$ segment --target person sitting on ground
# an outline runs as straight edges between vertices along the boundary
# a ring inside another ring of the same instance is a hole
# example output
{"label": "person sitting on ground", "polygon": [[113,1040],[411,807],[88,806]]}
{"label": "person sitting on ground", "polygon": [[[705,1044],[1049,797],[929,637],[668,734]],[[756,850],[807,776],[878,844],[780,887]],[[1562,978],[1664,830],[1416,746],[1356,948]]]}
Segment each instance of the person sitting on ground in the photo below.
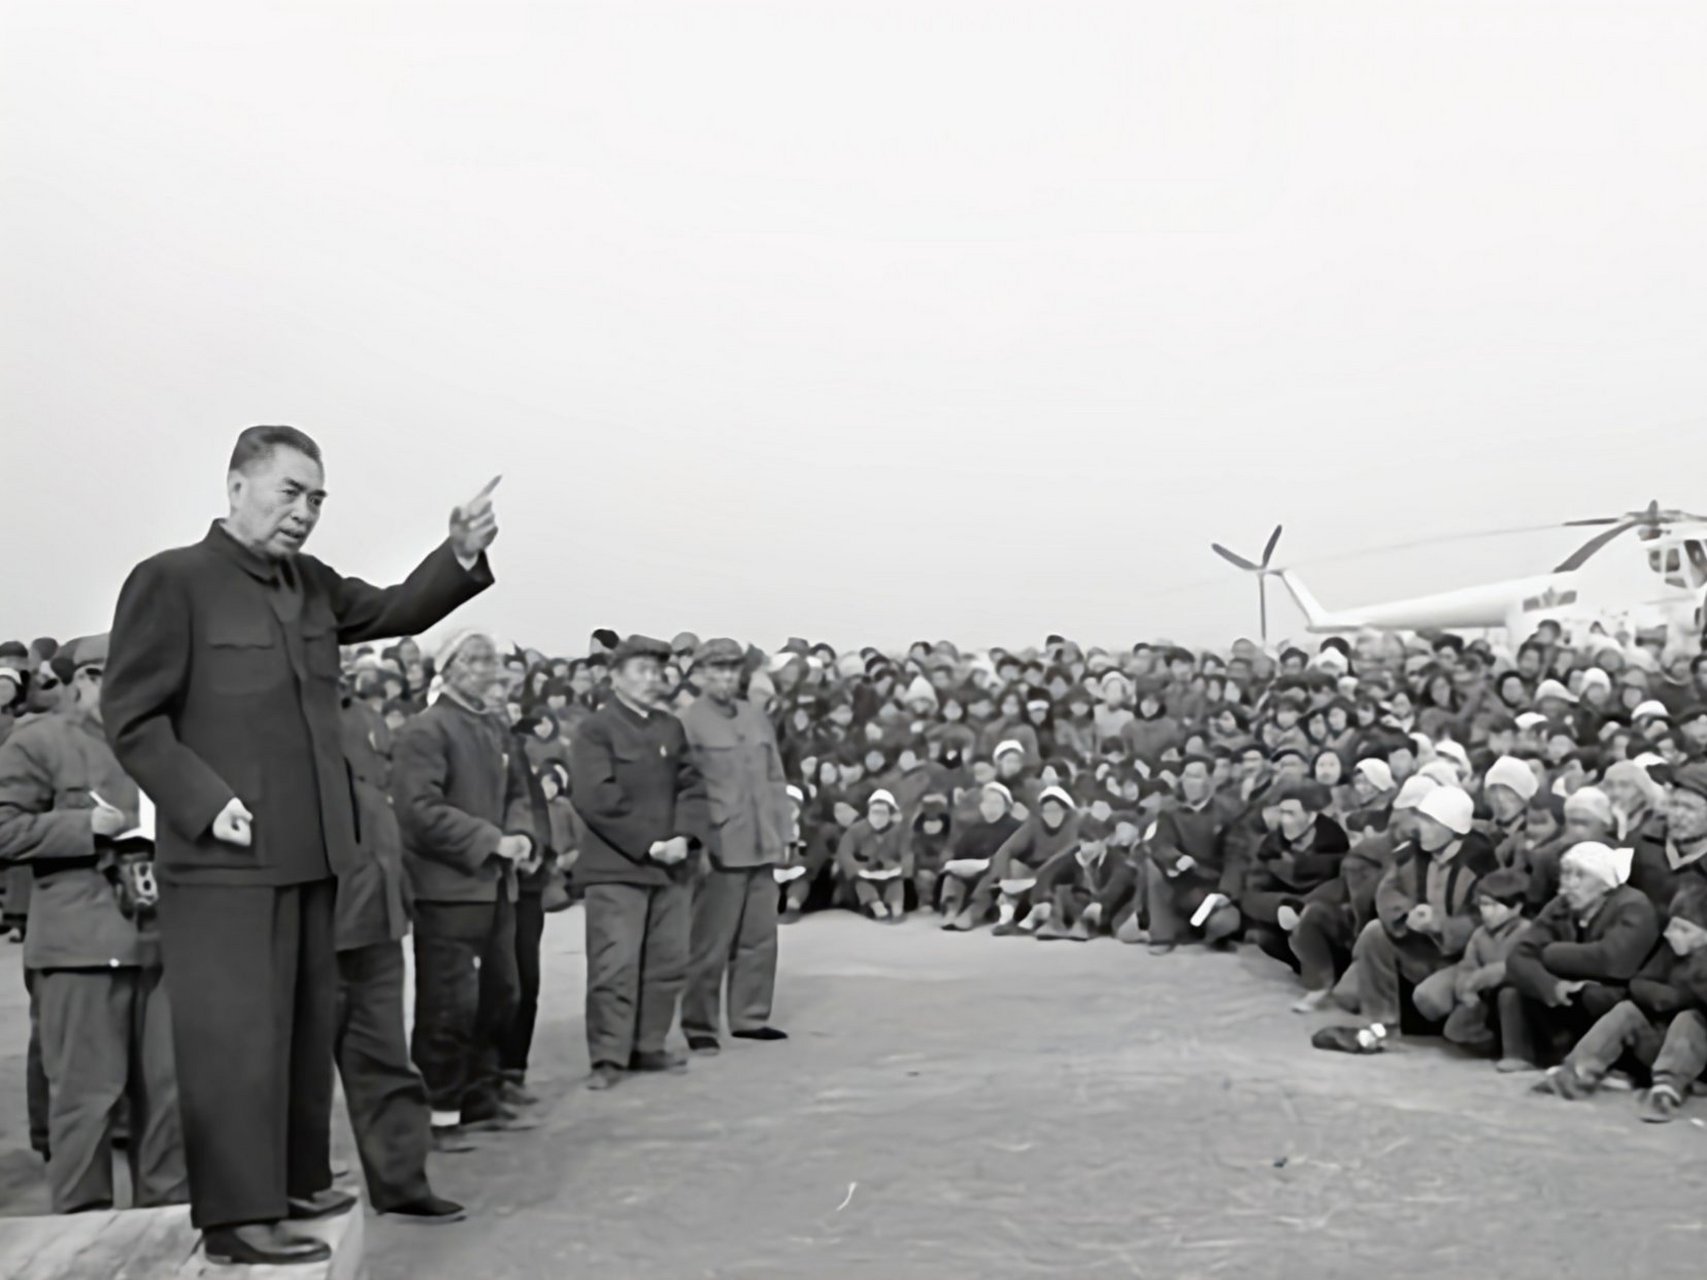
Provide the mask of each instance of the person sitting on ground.
{"label": "person sitting on ground", "polygon": [[1350,970],[1354,945],[1363,927],[1375,918],[1375,897],[1378,886],[1392,864],[1395,850],[1415,837],[1417,808],[1424,797],[1440,786],[1431,779],[1413,775],[1398,789],[1380,829],[1366,832],[1341,858],[1338,871],[1341,888],[1305,905],[1288,939],[1305,991],[1292,1007],[1295,1013],[1309,1013],[1321,1008],[1343,983],[1349,998],[1356,989]]}
{"label": "person sitting on ground", "polygon": [[1707,762],[1692,762],[1673,771],[1671,791],[1665,807],[1665,823],[1650,823],[1635,841],[1630,884],[1646,895],[1662,911],[1687,883],[1707,883]]}
{"label": "person sitting on ground", "polygon": [[1502,868],[1516,865],[1522,853],[1528,807],[1541,787],[1533,771],[1523,761],[1505,755],[1492,763],[1483,779],[1482,798],[1485,815],[1478,814],[1478,826],[1491,842],[1497,862]]}
{"label": "person sitting on ground", "polygon": [[1039,798],[1038,809],[994,855],[990,869],[975,888],[966,911],[975,920],[983,917],[993,902],[999,913],[994,933],[1001,937],[1036,929],[1048,913],[1034,911],[1035,901],[1032,895],[1036,874],[1052,857],[1077,843],[1079,822],[1076,806],[1070,795],[1059,788],[1049,788]]}
{"label": "person sitting on ground", "polygon": [[1288,938],[1306,907],[1312,903],[1344,901],[1344,885],[1339,878],[1340,864],[1349,844],[1345,832],[1328,811],[1332,804],[1331,790],[1317,781],[1294,783],[1278,795],[1276,826],[1266,835],[1245,875],[1237,905],[1245,922],[1245,939],[1256,944],[1264,953],[1295,969],[1299,967]]}
{"label": "person sitting on ground", "polygon": [[1460,961],[1429,976],[1413,990],[1413,1002],[1419,1014],[1429,1022],[1444,1023],[1443,1036],[1450,1042],[1474,1050],[1492,1049],[1498,1040],[1492,1022],[1494,999],[1505,981],[1505,962],[1527,922],[1522,913],[1530,884],[1526,872],[1507,865],[1479,879],[1472,894],[1480,921]]}
{"label": "person sitting on ground", "polygon": [[1181,939],[1194,934],[1210,945],[1222,945],[1238,933],[1243,923],[1236,900],[1239,887],[1235,866],[1224,855],[1225,824],[1234,807],[1242,803],[1233,792],[1226,801],[1218,801],[1212,778],[1213,762],[1200,756],[1185,760],[1178,783],[1179,803],[1162,809],[1148,838],[1149,858],[1144,867],[1143,886],[1151,954],[1170,953]]}
{"label": "person sitting on ground", "polygon": [[1497,868],[1487,838],[1473,831],[1474,805],[1470,795],[1455,787],[1441,787],[1428,794],[1417,808],[1415,837],[1398,850],[1376,893],[1376,918],[1361,931],[1354,948],[1360,1014],[1367,1020],[1364,1028],[1342,1026],[1325,1028],[1313,1037],[1315,1047],[1353,1053],[1377,1052],[1400,1033],[1401,999],[1406,985],[1415,986],[1439,970],[1457,964],[1479,922],[1472,897],[1476,880]]}
{"label": "person sitting on ground", "polygon": [[912,878],[918,908],[932,912],[936,909],[938,883],[954,837],[953,820],[947,796],[935,791],[922,796],[908,830],[908,843],[913,865]]}
{"label": "person sitting on ground", "polygon": [[1120,859],[1110,851],[1109,839],[1113,825],[1105,819],[1086,817],[1081,823],[1077,843],[1052,857],[1038,872],[1031,899],[1046,915],[1035,931],[1039,940],[1089,940],[1092,921],[1085,917],[1109,885]]}
{"label": "person sitting on ground", "polygon": [[1612,1068],[1627,1057],[1647,1071],[1652,1085],[1639,1101],[1639,1117],[1649,1123],[1665,1123],[1675,1118],[1691,1088],[1707,1068],[1707,882],[1696,882],[1681,888],[1670,904],[1664,940],[1630,983],[1628,996],[1596,1021],[1557,1068],[1536,1089],[1574,1100],[1592,1094]]}
{"label": "person sitting on ground", "polygon": [[983,921],[971,917],[965,909],[969,895],[989,870],[994,856],[1021,827],[1021,821],[1013,815],[1014,800],[1007,787],[999,782],[988,782],[980,789],[976,819],[956,824],[948,855],[943,864],[939,895],[945,930],[969,929]]}
{"label": "person sitting on ground", "polygon": [[896,801],[890,793],[880,789],[869,796],[865,816],[854,823],[843,836],[836,852],[837,869],[846,890],[852,894],[858,909],[875,920],[897,922],[905,917],[905,892],[911,869],[911,857]]}
{"label": "person sitting on ground", "polygon": [[1632,852],[1592,841],[1574,845],[1561,862],[1559,895],[1531,922],[1507,959],[1507,986],[1500,991],[1498,1008],[1504,1059],[1510,1064],[1548,1065],[1585,1034],[1597,1019],[1625,997],[1628,984],[1651,953],[1660,933],[1657,912],[1646,896],[1627,884]]}

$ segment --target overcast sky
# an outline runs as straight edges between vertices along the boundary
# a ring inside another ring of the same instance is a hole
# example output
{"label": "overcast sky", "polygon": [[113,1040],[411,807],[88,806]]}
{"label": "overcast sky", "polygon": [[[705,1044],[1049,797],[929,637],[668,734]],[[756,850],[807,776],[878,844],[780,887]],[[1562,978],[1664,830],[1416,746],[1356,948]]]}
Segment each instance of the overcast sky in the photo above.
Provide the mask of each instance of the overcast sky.
{"label": "overcast sky", "polygon": [[591,627],[894,644],[922,636],[1025,645],[1060,630],[1104,644],[1160,635],[1208,642],[1255,630],[1255,588],[1208,554],[1212,537],[1254,554],[1275,521],[1289,525],[1280,552],[1333,607],[1541,570],[1574,544],[1561,533],[1350,560],[1346,551],[1428,535],[1707,500],[1707,12],[1701,4],[1155,3],[613,3],[5,4],[0,46],[0,381],[8,552],[0,562],[0,633],[66,635],[106,627],[122,576],[144,554],[198,538],[223,506],[223,468],[235,430],[256,421],[299,424],[327,450],[331,499],[311,549],[350,574],[397,577],[442,535],[448,507],[500,471],[497,587],[465,614],[550,651],[580,652]]}

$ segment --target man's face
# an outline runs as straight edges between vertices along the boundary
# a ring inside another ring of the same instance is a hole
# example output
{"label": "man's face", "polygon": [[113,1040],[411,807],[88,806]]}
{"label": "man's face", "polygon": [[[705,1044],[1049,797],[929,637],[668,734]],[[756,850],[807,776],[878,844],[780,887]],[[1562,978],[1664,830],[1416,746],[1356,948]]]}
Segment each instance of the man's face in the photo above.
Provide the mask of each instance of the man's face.
{"label": "man's face", "polygon": [[1420,812],[1414,812],[1415,830],[1415,837],[1419,845],[1427,852],[1434,853],[1446,847],[1456,838],[1452,831],[1437,820]]}
{"label": "man's face", "polygon": [[1289,840],[1295,840],[1302,836],[1313,820],[1313,815],[1308,812],[1298,800],[1289,798],[1281,803],[1278,808],[1278,824],[1283,835]]}
{"label": "man's face", "polygon": [[244,470],[229,473],[230,526],[240,541],[267,556],[278,558],[299,552],[317,524],[325,497],[323,469],[319,463],[297,450],[278,446]]}
{"label": "man's face", "polygon": [[1679,788],[1673,790],[1667,803],[1667,820],[1670,833],[1673,839],[1680,842],[1692,842],[1707,836],[1707,798],[1694,792]]}
{"label": "man's face", "polygon": [[732,663],[720,663],[695,669],[695,679],[704,693],[720,704],[728,704],[737,697],[741,667]]}
{"label": "man's face", "polygon": [[629,659],[613,670],[612,683],[617,692],[635,704],[647,708],[656,706],[664,691],[662,664],[656,657],[642,656]]}
{"label": "man's face", "polygon": [[1502,784],[1496,783],[1485,787],[1484,796],[1497,821],[1503,823],[1508,823],[1524,812],[1527,802],[1516,791]]}
{"label": "man's face", "polygon": [[1241,779],[1253,777],[1260,773],[1264,765],[1264,759],[1260,752],[1254,751],[1247,751],[1240,756],[1238,766],[1238,773]]}
{"label": "man's face", "polygon": [[1707,716],[1698,716],[1685,722],[1681,727],[1684,736],[1697,750],[1707,747]]}
{"label": "man's face", "polygon": [[476,708],[484,707],[494,687],[499,669],[493,645],[483,637],[474,637],[460,646],[444,675],[445,683],[464,701]]}
{"label": "man's face", "polygon": [[[91,665],[79,668],[74,675],[70,690],[76,706],[97,724],[101,724],[101,695],[103,676],[103,667]],[[6,686],[0,686],[1,697]]]}
{"label": "man's face", "polygon": [[1295,754],[1289,754],[1282,757],[1276,764],[1276,777],[1284,783],[1302,781],[1307,775],[1307,764],[1301,757]]}
{"label": "man's face", "polygon": [[1574,911],[1581,912],[1589,909],[1609,892],[1608,886],[1601,880],[1581,868],[1574,862],[1567,860],[1560,866],[1559,879],[1559,891]]}
{"label": "man's face", "polygon": [[1182,797],[1190,805],[1200,804],[1209,797],[1212,784],[1210,772],[1202,761],[1194,761],[1184,766],[1180,778],[1180,789]]}

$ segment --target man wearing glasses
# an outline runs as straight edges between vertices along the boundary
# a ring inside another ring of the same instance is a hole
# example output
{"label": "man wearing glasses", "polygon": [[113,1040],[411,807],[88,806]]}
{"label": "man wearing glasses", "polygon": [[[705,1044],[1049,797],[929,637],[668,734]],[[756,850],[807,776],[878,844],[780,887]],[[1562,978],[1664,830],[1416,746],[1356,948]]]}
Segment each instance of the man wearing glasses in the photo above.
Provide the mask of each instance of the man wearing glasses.
{"label": "man wearing glasses", "polygon": [[18,728],[0,748],[0,855],[17,860],[35,879],[24,961],[33,980],[43,1064],[49,1084],[49,1183],[54,1211],[67,1213],[113,1207],[113,1136],[119,1101],[129,1098],[132,1130],[129,1154],[135,1204],[146,1207],[181,1202],[188,1196],[167,1004],[151,902],[133,890],[140,879],[127,877],[119,839],[137,825],[140,796],[103,737],[100,702],[108,638],[100,636],[71,641],[54,658],[68,698],[60,714],[39,717]]}
{"label": "man wearing glasses", "polygon": [[355,1198],[332,1189],[329,1149],[338,984],[334,931],[335,877],[361,865],[362,853],[342,739],[338,646],[420,634],[493,582],[484,552],[497,533],[489,485],[451,515],[450,536],[399,585],[381,589],[301,553],[318,522],[327,493],[319,446],[293,426],[260,426],[240,432],[226,474],[229,513],[200,542],[154,555],[131,571],[117,604],[102,702],[105,728],[119,761],[156,805],[160,932],[172,1017],[192,1211],[210,1261],[223,1264],[301,1264],[327,1259],[330,1247],[283,1224],[349,1211]]}

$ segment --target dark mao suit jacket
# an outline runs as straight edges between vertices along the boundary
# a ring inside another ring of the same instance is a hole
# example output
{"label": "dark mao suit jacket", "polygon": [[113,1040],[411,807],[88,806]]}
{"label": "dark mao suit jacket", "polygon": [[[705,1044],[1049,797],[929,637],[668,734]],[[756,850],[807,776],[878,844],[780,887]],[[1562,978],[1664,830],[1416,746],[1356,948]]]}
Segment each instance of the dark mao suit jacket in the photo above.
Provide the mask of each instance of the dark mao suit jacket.
{"label": "dark mao suit jacket", "polygon": [[[425,631],[494,581],[483,555],[472,571],[464,570],[447,541],[427,557],[402,584],[385,589],[339,574],[311,556],[293,558],[301,606],[272,586],[278,566],[241,546],[216,523],[202,542],[155,555],[133,570],[118,599],[104,684],[102,719],[119,761],[157,806],[157,868],[163,879],[184,884],[258,886],[302,884],[361,867],[352,780],[343,748],[339,686],[340,646]],[[235,795],[254,816],[252,847],[243,848],[215,841],[210,824]]]}

